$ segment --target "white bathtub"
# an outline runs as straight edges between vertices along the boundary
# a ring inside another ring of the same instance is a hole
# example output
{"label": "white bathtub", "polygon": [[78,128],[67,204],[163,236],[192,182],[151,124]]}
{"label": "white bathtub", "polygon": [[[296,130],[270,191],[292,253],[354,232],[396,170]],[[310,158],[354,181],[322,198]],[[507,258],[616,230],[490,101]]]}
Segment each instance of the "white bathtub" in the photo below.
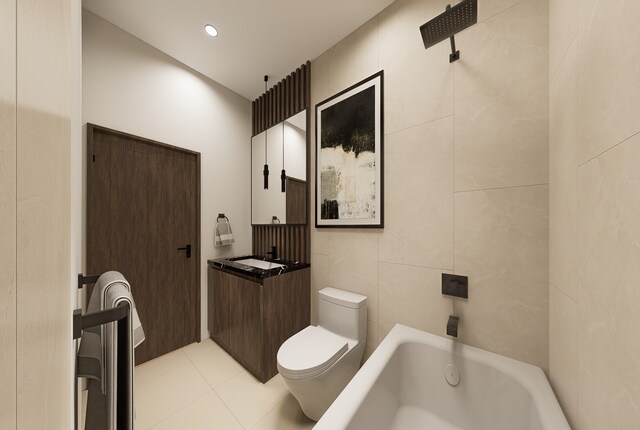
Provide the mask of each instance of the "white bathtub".
{"label": "white bathtub", "polygon": [[[313,430],[384,430],[452,430],[456,429],[475,430],[571,430],[544,374],[540,368],[405,326],[397,324],[316,425]],[[458,386],[450,386],[445,377],[445,366],[453,364],[459,370],[460,380]]]}

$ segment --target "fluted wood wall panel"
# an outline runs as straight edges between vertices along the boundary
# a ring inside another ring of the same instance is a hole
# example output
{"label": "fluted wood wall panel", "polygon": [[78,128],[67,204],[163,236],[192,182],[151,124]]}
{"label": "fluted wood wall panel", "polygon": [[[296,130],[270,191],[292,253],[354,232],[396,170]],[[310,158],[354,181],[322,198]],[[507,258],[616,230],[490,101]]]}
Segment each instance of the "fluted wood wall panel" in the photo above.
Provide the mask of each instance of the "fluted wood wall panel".
{"label": "fluted wood wall panel", "polygon": [[[310,63],[308,61],[252,102],[252,136],[255,136],[296,114],[307,109],[307,176],[307,199],[310,194],[309,182],[310,166],[310,133],[309,129],[310,107],[310,82],[311,74]],[[310,241],[309,218],[307,213],[306,225],[252,225],[252,252],[257,255],[265,255],[273,245],[277,246],[278,257],[291,261],[310,262]]]}
{"label": "fluted wood wall panel", "polygon": [[252,102],[252,136],[256,136],[265,130],[277,124],[309,107],[310,99],[310,62],[307,62],[276,84],[264,94]]}
{"label": "fluted wood wall panel", "polygon": [[273,245],[277,246],[278,257],[290,261],[310,262],[310,252],[308,246],[308,225],[253,225],[253,253],[257,255],[266,255]]}

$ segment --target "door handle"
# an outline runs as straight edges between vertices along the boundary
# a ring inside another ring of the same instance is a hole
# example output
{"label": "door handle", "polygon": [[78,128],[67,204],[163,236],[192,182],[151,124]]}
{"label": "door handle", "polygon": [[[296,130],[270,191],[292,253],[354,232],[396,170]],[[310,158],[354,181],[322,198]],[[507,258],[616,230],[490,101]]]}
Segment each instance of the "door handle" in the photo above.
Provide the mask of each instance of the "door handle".
{"label": "door handle", "polygon": [[186,258],[191,258],[191,244],[188,244],[184,247],[179,248],[176,250],[182,251],[182,250],[186,251]]}

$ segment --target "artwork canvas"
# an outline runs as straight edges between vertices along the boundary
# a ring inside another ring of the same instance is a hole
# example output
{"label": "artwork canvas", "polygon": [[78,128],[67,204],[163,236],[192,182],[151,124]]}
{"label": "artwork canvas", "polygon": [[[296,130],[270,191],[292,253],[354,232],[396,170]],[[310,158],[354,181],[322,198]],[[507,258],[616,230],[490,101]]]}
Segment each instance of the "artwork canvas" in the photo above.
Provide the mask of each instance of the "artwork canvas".
{"label": "artwork canvas", "polygon": [[328,99],[316,105],[316,227],[360,227],[383,228],[383,71],[376,74]]}

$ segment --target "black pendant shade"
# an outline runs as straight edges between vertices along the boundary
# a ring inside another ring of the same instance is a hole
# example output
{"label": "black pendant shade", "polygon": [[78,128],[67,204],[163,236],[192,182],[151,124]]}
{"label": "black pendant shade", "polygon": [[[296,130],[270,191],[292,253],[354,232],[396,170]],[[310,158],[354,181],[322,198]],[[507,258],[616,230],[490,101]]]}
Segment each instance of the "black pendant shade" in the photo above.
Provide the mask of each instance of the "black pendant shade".
{"label": "black pendant shade", "polygon": [[286,192],[286,173],[284,169],[281,172],[281,190],[283,193]]}
{"label": "black pendant shade", "polygon": [[281,182],[281,192],[284,193],[286,192],[286,174],[284,164],[285,166],[285,124],[283,120],[282,139],[282,157],[283,161],[282,161]]}

